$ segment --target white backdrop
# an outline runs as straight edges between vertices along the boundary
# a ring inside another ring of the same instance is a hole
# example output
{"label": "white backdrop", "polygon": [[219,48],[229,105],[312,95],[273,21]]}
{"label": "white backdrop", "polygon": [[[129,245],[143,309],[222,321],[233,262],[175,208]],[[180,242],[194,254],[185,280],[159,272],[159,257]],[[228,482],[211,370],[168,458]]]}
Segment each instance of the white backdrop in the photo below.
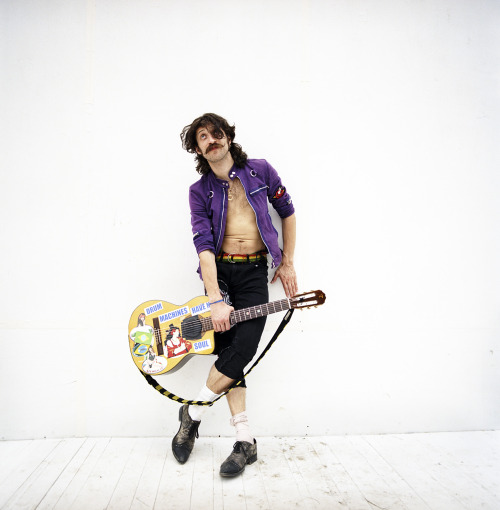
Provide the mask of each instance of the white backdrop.
{"label": "white backdrop", "polygon": [[[133,308],[150,298],[182,304],[203,291],[195,271],[197,260],[191,237],[186,188],[197,178],[192,157],[180,149],[180,129],[204,112],[214,111],[237,125],[237,140],[251,157],[266,158],[277,168],[294,199],[298,221],[296,264],[301,290],[322,288],[328,303],[315,310],[298,312],[276,345],[249,378],[248,406],[253,431],[259,435],[317,435],[499,428],[500,424],[499,325],[499,236],[500,4],[494,0],[391,1],[339,0],[170,1],[150,0],[8,0],[1,2],[1,138],[2,226],[0,326],[0,438],[19,438],[91,435],[172,435],[176,432],[178,406],[148,387],[131,361],[126,327]],[[165,387],[194,399],[212,359],[194,359],[176,374],[160,378]],[[200,432],[206,435],[232,435],[225,401],[208,411]],[[269,338],[281,317],[269,319],[264,339]],[[282,298],[281,284],[274,284],[272,299]]]}

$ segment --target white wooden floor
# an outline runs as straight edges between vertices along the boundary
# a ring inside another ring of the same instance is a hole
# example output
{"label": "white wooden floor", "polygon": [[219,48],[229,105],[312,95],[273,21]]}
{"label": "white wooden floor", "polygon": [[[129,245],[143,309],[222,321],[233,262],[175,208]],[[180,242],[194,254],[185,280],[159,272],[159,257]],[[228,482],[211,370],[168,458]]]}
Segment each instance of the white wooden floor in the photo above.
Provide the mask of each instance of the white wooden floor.
{"label": "white wooden floor", "polygon": [[0,508],[13,509],[179,509],[278,510],[301,509],[386,510],[415,509],[451,510],[458,509],[500,509],[500,432],[485,432],[294,438],[262,438],[258,440],[259,461],[248,467],[241,477],[221,480],[218,473],[220,464],[232,450],[231,438],[199,438],[189,462],[180,466],[171,455],[170,438],[102,438],[14,441],[0,442]]}

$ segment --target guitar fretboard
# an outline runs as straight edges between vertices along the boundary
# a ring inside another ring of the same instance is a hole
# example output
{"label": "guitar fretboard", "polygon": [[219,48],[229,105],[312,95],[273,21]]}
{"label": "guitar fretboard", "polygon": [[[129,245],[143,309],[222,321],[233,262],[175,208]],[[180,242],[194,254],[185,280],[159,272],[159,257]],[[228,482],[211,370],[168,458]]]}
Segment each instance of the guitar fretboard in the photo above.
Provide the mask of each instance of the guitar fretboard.
{"label": "guitar fretboard", "polygon": [[[230,321],[231,325],[252,319],[291,309],[291,305],[289,299],[285,298],[280,300],[234,311],[230,315]],[[202,324],[202,331],[208,331],[214,329],[211,317],[205,317],[207,318],[199,317]]]}

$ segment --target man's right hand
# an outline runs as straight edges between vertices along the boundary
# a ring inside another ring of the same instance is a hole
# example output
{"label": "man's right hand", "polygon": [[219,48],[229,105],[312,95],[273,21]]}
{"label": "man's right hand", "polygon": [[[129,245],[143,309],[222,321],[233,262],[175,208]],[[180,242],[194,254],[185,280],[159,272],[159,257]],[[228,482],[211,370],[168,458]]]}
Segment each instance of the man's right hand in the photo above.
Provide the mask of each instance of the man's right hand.
{"label": "man's right hand", "polygon": [[214,327],[214,331],[219,332],[223,332],[229,330],[231,326],[229,318],[231,313],[234,309],[233,307],[228,305],[223,301],[210,306],[212,322]]}

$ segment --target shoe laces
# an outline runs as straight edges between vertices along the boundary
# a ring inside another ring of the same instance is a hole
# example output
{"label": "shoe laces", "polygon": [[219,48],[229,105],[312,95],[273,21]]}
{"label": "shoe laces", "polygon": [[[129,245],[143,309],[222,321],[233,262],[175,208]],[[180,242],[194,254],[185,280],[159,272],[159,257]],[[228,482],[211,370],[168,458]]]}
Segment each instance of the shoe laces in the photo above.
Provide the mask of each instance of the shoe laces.
{"label": "shoe laces", "polygon": [[200,422],[193,422],[190,427],[188,434],[189,438],[191,438],[194,436],[199,439],[199,435],[198,428],[200,424]]}
{"label": "shoe laces", "polygon": [[233,453],[240,453],[243,448],[242,442],[238,441],[233,445]]}

